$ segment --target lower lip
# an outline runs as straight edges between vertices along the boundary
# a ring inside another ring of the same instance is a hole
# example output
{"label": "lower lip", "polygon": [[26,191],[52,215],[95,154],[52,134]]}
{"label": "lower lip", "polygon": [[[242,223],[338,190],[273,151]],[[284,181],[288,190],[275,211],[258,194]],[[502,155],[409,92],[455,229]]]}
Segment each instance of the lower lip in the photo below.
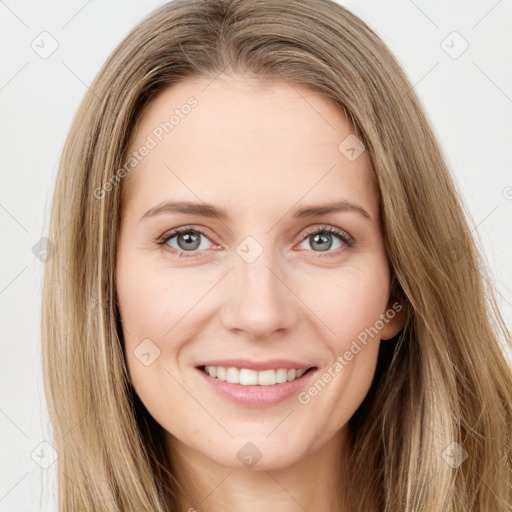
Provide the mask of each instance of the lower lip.
{"label": "lower lip", "polygon": [[202,377],[214,390],[227,399],[240,405],[255,407],[262,407],[274,405],[290,397],[299,393],[311,380],[312,376],[316,374],[317,368],[309,371],[293,381],[266,386],[258,385],[244,385],[231,383],[214,378],[204,372],[202,369],[196,368]]}

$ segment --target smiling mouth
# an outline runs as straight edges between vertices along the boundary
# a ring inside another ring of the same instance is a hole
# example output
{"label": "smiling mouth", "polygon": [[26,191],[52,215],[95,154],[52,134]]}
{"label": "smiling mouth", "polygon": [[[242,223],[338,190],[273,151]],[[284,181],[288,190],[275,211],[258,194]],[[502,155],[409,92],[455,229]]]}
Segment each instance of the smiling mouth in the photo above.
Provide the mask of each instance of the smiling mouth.
{"label": "smiling mouth", "polygon": [[267,386],[277,385],[300,379],[306,374],[316,369],[316,367],[311,367],[307,369],[289,369],[283,368],[275,369],[271,369],[260,371],[244,368],[213,366],[203,366],[197,367],[202,371],[211,377],[215,379],[233,384],[238,384],[248,386],[252,385]]}

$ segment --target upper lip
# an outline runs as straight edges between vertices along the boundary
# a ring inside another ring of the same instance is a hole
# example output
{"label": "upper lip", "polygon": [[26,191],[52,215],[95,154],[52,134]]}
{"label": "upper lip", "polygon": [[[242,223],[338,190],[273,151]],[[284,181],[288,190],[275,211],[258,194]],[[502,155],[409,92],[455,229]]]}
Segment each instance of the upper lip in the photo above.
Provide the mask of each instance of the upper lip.
{"label": "upper lip", "polygon": [[208,366],[213,366],[243,368],[249,369],[257,371],[262,371],[272,369],[276,370],[281,368],[288,369],[308,369],[314,367],[314,365],[286,359],[280,359],[264,360],[260,361],[245,359],[236,359],[214,360],[205,361],[197,365],[197,367]]}

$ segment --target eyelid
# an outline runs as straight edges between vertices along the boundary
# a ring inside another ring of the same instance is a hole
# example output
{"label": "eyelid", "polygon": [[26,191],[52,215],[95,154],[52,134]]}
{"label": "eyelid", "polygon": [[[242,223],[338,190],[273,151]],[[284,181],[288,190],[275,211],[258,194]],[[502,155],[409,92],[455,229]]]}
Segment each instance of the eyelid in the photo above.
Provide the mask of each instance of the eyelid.
{"label": "eyelid", "polygon": [[305,233],[301,237],[299,241],[304,241],[310,236],[321,232],[335,235],[346,244],[350,246],[355,243],[355,239],[346,231],[340,228],[335,227],[330,225],[323,225],[306,228]]}
{"label": "eyelid", "polygon": [[184,225],[186,226],[181,226],[167,231],[157,239],[156,243],[160,244],[164,244],[172,237],[185,232],[193,231],[201,234],[206,237],[210,239],[210,237],[202,227],[198,227],[194,225]]}
{"label": "eyelid", "polygon": [[174,256],[183,257],[196,257],[206,251],[185,251],[168,246],[167,243],[170,239],[180,234],[192,231],[204,236],[214,244],[219,245],[209,236],[204,228],[191,225],[185,225],[167,231],[156,240],[157,245],[162,247],[165,250]]}
{"label": "eyelid", "polygon": [[[320,252],[310,251],[315,253],[317,257],[338,255],[342,251],[353,246],[356,240],[345,230],[329,225],[324,224],[322,225],[317,225],[307,228],[300,234],[298,239],[295,244],[303,242],[309,237],[318,233],[324,233],[331,234],[337,237],[346,247],[338,249],[334,251],[326,251],[324,255]],[[221,246],[207,234],[206,229],[195,225],[185,225],[167,231],[156,240],[157,244],[163,246],[172,238],[182,233],[193,231],[202,235],[214,243]],[[192,257],[205,251],[186,251],[169,247],[168,250],[178,256]],[[185,253],[190,252],[190,256]]]}

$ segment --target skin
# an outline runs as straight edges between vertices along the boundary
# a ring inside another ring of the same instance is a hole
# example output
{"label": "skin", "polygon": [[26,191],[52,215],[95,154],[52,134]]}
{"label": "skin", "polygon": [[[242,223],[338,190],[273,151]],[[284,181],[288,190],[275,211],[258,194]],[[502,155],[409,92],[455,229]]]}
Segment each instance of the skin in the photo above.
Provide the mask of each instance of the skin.
{"label": "skin", "polygon": [[[306,406],[294,396],[273,406],[258,408],[231,403],[204,384],[194,366],[205,360],[244,357],[257,360],[279,358],[298,360],[318,366],[320,378],[340,355],[345,353],[360,333],[372,326],[389,309],[390,275],[380,223],[378,198],[369,160],[365,152],[351,162],[337,147],[354,130],[341,111],[331,100],[303,86],[279,80],[256,84],[245,77],[222,75],[215,79],[190,78],[164,90],[151,104],[139,122],[129,150],[137,150],[157,126],[193,95],[199,103],[124,179],[130,184],[122,209],[116,279],[127,361],[134,388],[151,415],[165,429],[166,445],[180,465],[179,478],[194,483],[197,495],[214,510],[249,512],[278,509],[284,512],[350,510],[337,501],[336,488],[343,490],[343,478],[339,483],[338,454],[347,448],[348,422],[369,390],[376,366],[379,341],[396,335],[403,328],[404,317],[397,313]],[[165,213],[140,220],[148,210],[169,199],[211,203],[225,208],[230,216],[228,221],[180,213]],[[344,199],[367,210],[370,220],[355,211],[335,212],[312,218],[293,219],[294,208]],[[185,252],[191,243],[178,234],[162,246],[156,243],[163,234],[179,226],[199,227],[206,233],[199,247]],[[356,240],[351,247],[329,233],[319,247],[305,230],[326,225],[344,230]],[[264,252],[250,265],[235,251],[248,235],[254,238]],[[147,338],[161,353],[150,365],[142,364],[133,351]],[[250,469],[238,459],[237,452],[250,440],[263,455]],[[182,501],[182,511],[199,504]],[[184,258],[173,254],[172,249],[186,253]]]}

